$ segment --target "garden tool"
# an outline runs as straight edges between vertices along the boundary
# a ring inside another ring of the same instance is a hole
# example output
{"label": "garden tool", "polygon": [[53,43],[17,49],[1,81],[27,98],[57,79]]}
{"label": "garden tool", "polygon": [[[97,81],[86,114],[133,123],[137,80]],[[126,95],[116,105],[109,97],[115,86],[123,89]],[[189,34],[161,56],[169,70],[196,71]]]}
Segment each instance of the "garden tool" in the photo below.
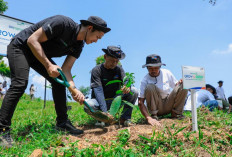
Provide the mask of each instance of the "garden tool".
{"label": "garden tool", "polygon": [[[113,116],[108,113],[103,112],[96,110],[89,106],[89,104],[85,101],[84,100],[84,105],[88,108],[89,112],[89,115],[95,119],[99,121],[106,122],[104,123],[108,123],[112,124],[117,122],[116,121]],[[76,95],[77,90],[76,90],[72,87],[70,85],[67,80],[65,75],[64,74],[61,69],[57,69],[61,76],[63,80],[57,78],[53,78],[55,81],[67,87],[72,94],[75,95]]]}

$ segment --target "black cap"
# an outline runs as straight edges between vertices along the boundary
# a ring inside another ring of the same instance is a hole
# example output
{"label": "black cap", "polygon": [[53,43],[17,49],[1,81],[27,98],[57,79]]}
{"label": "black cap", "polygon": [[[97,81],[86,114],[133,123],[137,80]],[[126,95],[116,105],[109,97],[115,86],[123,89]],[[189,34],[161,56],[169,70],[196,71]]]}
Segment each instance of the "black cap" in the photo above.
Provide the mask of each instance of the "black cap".
{"label": "black cap", "polygon": [[152,54],[146,57],[146,64],[141,67],[144,68],[148,66],[157,67],[162,65],[166,66],[166,64],[163,64],[161,61],[161,57],[160,56],[155,54]]}
{"label": "black cap", "polygon": [[102,49],[102,51],[106,53],[106,54],[110,56],[118,59],[121,60],[125,58],[125,54],[121,49],[120,47],[114,46],[108,46],[107,49]]}
{"label": "black cap", "polygon": [[95,28],[96,29],[105,33],[109,32],[111,29],[107,27],[107,24],[104,20],[97,16],[91,16],[87,19],[89,20],[80,20],[81,24],[94,26]]}
{"label": "black cap", "polygon": [[213,90],[213,94],[216,94],[216,90],[215,87],[211,86],[213,85],[207,84],[206,83],[206,88],[209,88]]}
{"label": "black cap", "polygon": [[219,81],[217,82],[219,83],[223,83],[223,81],[221,80]]}

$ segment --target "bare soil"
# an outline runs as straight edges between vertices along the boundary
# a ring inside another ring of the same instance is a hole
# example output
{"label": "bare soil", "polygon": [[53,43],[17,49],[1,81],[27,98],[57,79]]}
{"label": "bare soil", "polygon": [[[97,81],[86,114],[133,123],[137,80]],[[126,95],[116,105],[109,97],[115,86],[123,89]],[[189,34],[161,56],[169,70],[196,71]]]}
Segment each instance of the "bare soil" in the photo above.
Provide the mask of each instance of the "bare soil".
{"label": "bare soil", "polygon": [[[138,135],[142,135],[142,136],[150,138],[154,133],[163,133],[166,137],[170,136],[168,132],[164,132],[163,128],[167,126],[172,134],[181,128],[186,127],[181,131],[177,134],[175,136],[176,139],[181,140],[184,144],[185,149],[186,153],[190,152],[194,152],[196,156],[200,156],[204,157],[211,156],[206,150],[199,146],[196,147],[196,143],[193,139],[199,139],[199,132],[192,132],[187,139],[185,134],[192,131],[192,123],[191,118],[187,117],[183,120],[174,119],[166,118],[160,120],[163,127],[159,128],[150,125],[145,123],[141,124],[137,124],[129,127],[123,127],[116,124],[103,127],[96,127],[92,125],[86,125],[82,127],[77,128],[84,130],[84,134],[77,136],[67,135],[63,136],[62,141],[67,145],[74,142],[78,141],[78,148],[81,149],[87,148],[92,146],[92,144],[111,145],[112,141],[118,141],[118,131],[124,129],[128,129],[130,134],[131,135],[127,145],[125,145],[125,148],[133,147],[140,138]],[[208,148],[212,148],[212,141],[211,143],[212,136],[215,141],[221,141],[226,140],[228,144],[230,140],[228,135],[232,135],[231,128],[230,126],[226,126],[222,128],[219,128],[212,126],[211,127],[202,125],[201,130],[203,134],[203,144],[207,146]],[[223,146],[219,142],[215,142],[214,146],[216,151],[215,150],[215,154],[219,155],[223,155],[230,156],[231,144]],[[208,111],[208,109],[202,108],[200,112],[205,115],[205,121],[216,121],[217,117],[213,116],[211,112]],[[168,154],[173,156],[177,156],[172,152],[174,151],[169,151]],[[161,153],[162,154],[164,150],[158,150],[157,154]],[[179,152],[181,151],[177,146],[175,151]]]}

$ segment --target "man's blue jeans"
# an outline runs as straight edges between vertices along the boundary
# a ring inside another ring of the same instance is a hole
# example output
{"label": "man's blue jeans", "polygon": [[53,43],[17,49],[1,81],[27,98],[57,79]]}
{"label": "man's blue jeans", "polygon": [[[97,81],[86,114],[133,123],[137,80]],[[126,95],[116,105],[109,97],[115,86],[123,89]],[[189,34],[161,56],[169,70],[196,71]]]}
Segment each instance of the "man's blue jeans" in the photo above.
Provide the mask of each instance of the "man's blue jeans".
{"label": "man's blue jeans", "polygon": [[203,106],[208,107],[210,111],[213,111],[213,109],[218,107],[218,103],[217,100],[209,100],[207,101],[201,105],[205,105]]}

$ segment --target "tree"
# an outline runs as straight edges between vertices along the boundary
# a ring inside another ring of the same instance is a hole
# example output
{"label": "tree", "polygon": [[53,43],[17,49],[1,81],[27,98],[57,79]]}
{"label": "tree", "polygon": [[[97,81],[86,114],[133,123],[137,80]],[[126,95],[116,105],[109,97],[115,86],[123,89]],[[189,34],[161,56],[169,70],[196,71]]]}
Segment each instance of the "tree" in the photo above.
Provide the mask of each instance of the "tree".
{"label": "tree", "polygon": [[10,77],[10,68],[5,64],[3,60],[1,61],[0,59],[0,75],[4,76],[3,77],[3,78],[8,77]]}
{"label": "tree", "polygon": [[79,88],[79,92],[80,90],[86,98],[90,93],[90,87],[88,87],[80,86]]}
{"label": "tree", "polygon": [[101,64],[105,62],[104,55],[100,55],[102,56],[97,57],[95,61],[96,61],[96,65],[97,65]]}
{"label": "tree", "polygon": [[2,15],[4,11],[5,12],[8,8],[7,4],[9,3],[2,1],[4,0],[0,0],[0,12]]}
{"label": "tree", "polygon": [[[102,56],[97,57],[95,61],[96,61],[96,65],[97,65],[101,64],[105,62],[104,55],[100,55]],[[119,60],[118,65],[121,65],[120,61]]]}

